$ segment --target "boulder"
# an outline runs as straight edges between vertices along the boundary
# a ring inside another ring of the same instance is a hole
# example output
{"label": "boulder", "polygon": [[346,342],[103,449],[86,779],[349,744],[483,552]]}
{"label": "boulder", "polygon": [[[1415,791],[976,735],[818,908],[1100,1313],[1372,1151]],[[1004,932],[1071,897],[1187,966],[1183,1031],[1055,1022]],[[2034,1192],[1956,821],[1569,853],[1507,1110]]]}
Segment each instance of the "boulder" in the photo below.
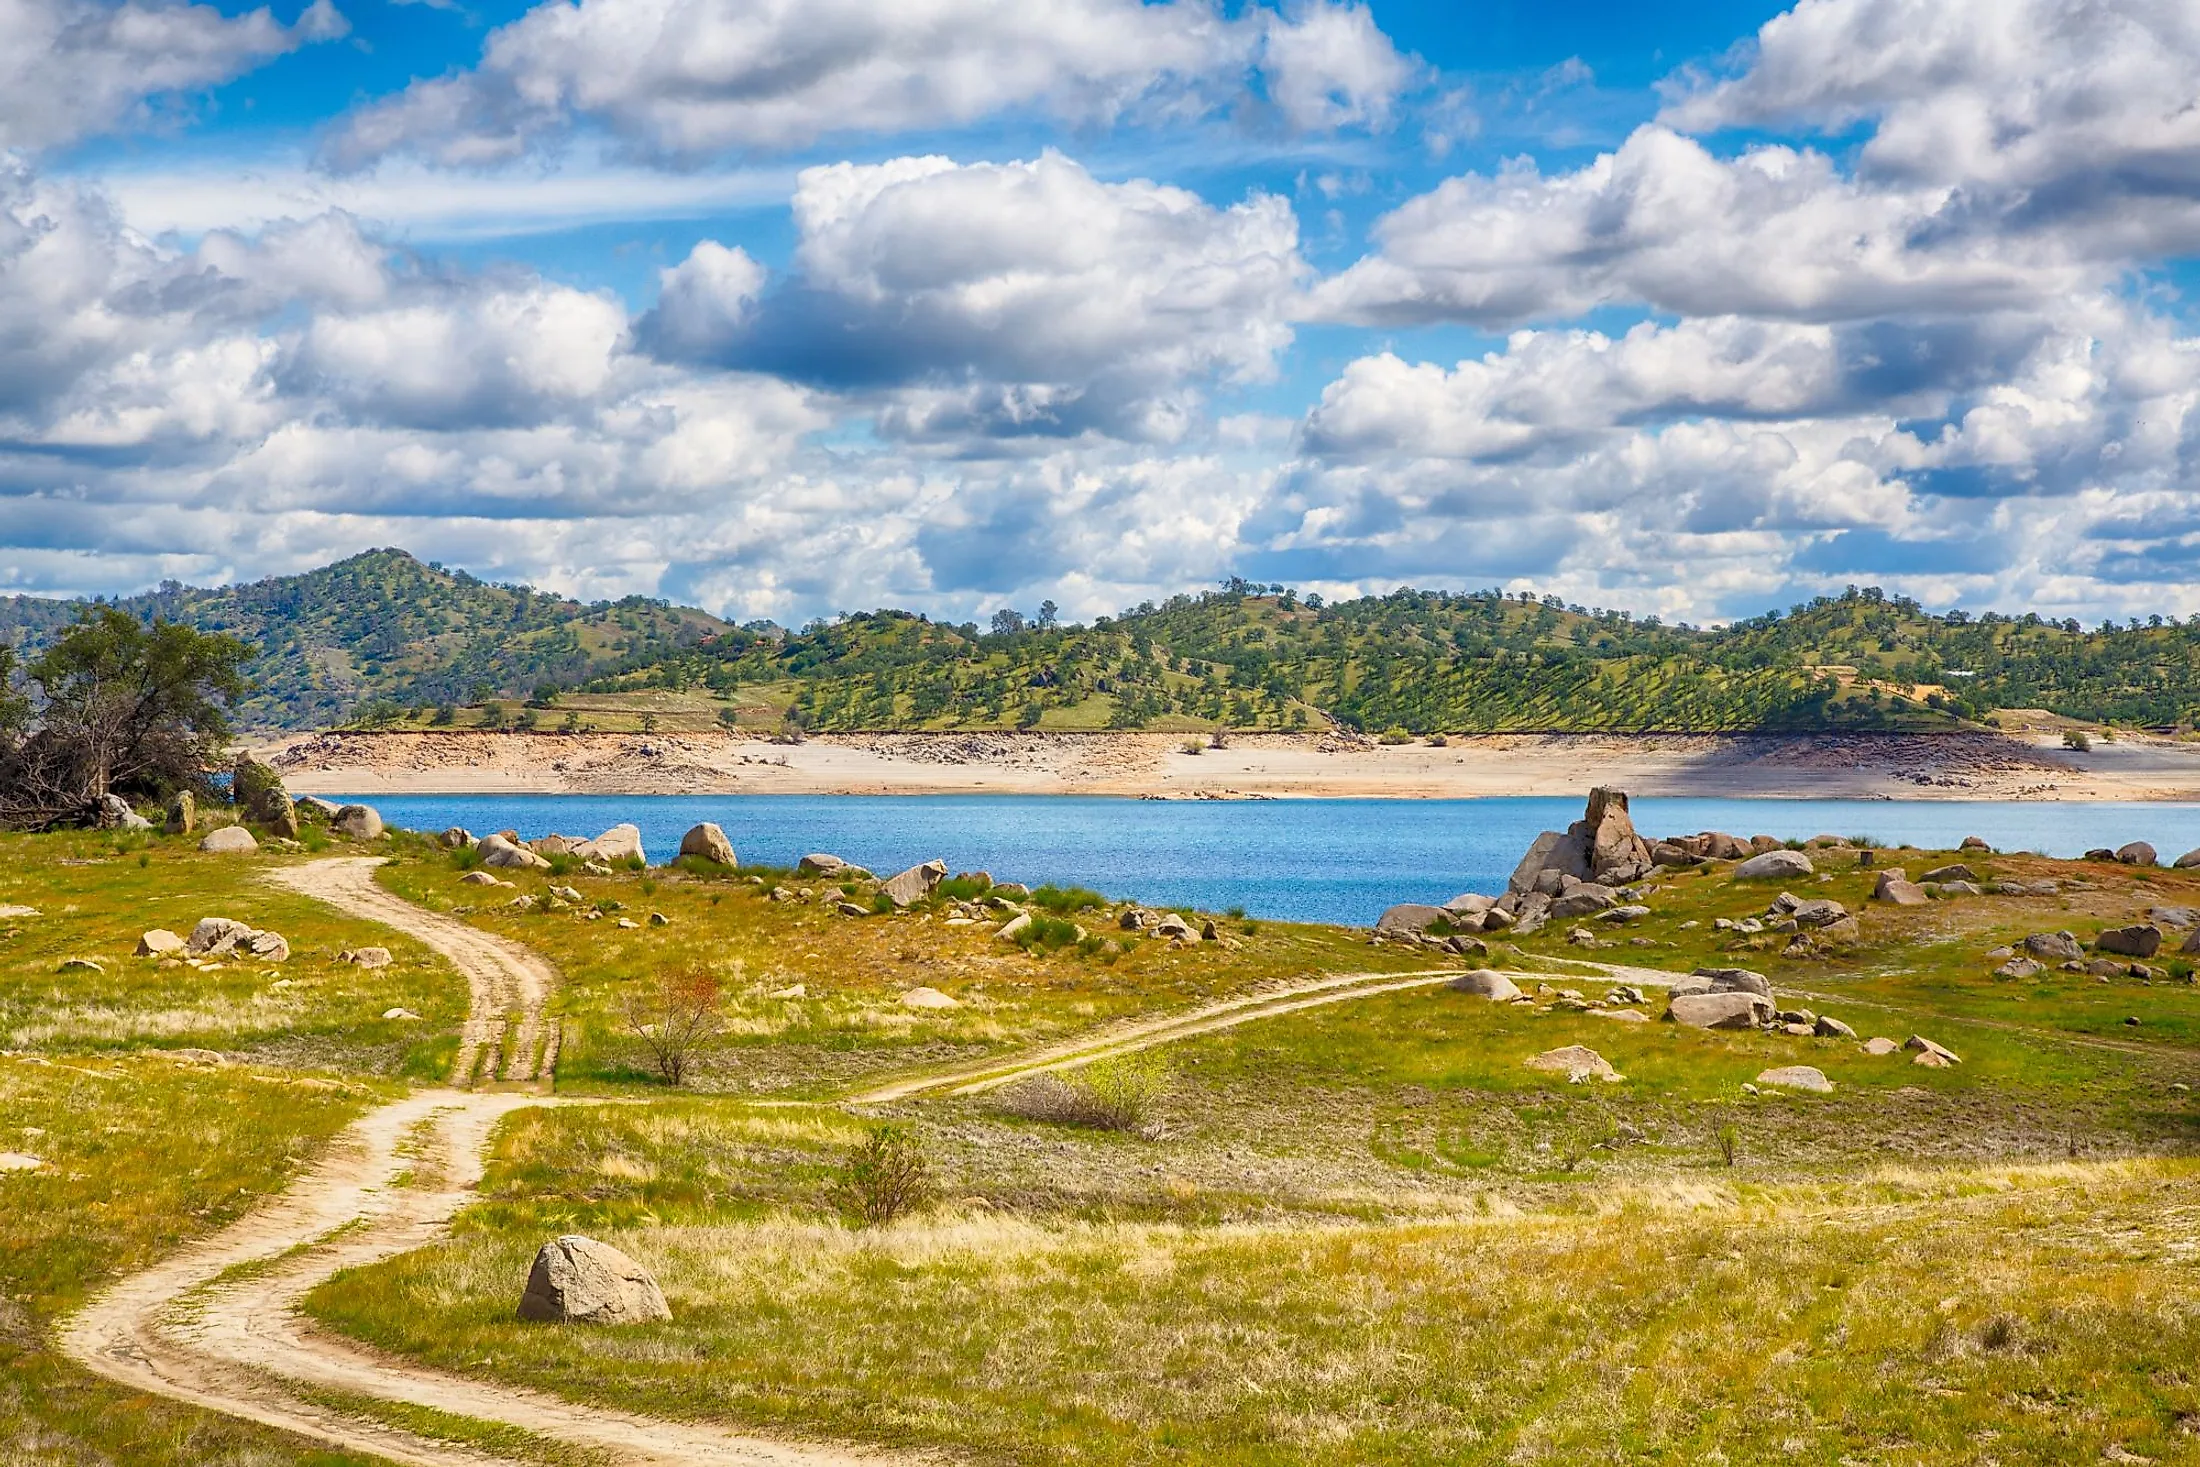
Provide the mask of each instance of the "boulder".
{"label": "boulder", "polygon": [[1488,971],[1477,971],[1464,974],[1452,980],[1448,986],[1455,991],[1499,1002],[1508,1002],[1520,997],[1520,990],[1511,980],[1502,974]]}
{"label": "boulder", "polygon": [[1983,895],[1983,889],[1977,884],[1967,881],[1955,880],[1944,882],[1922,883],[1921,888],[1931,896],[1946,899],[1967,896]]}
{"label": "boulder", "polygon": [[1929,1056],[1940,1063],[1946,1065],[1961,1064],[1960,1058],[1951,1051],[1933,1041],[1913,1033],[1904,1043],[1902,1048],[1907,1051],[1914,1051],[1923,1056]]}
{"label": "boulder", "polygon": [[2200,954],[2200,930],[2196,930],[2186,938],[2179,948],[2180,953],[2185,955]]}
{"label": "boulder", "polygon": [[238,944],[236,951],[264,961],[277,963],[286,962],[291,955],[291,947],[281,934],[271,931],[263,930],[253,932]]}
{"label": "boulder", "polygon": [[1693,977],[1709,980],[1709,987],[1703,991],[1718,993],[1750,993],[1765,999],[1769,1004],[1775,995],[1766,976],[1752,970],[1730,967],[1700,967],[1693,971]]}
{"label": "boulder", "polygon": [[1842,904],[1828,899],[1811,899],[1797,902],[1787,913],[1802,928],[1821,928],[1830,927],[1848,917],[1849,913]]}
{"label": "boulder", "polygon": [[2044,965],[2028,957],[2018,956],[2010,959],[1994,970],[1993,975],[1998,978],[2014,980],[2022,980],[2034,977],[2047,970]]}
{"label": "boulder", "polygon": [[2200,911],[2190,907],[2174,906],[2155,906],[2148,910],[2148,919],[2159,926],[2185,928],[2200,924]]}
{"label": "boulder", "polygon": [[486,871],[470,871],[460,878],[461,884],[476,886],[489,886],[508,885]]}
{"label": "boulder", "polygon": [[2160,864],[2156,848],[2144,841],[2133,841],[2115,849],[2114,859],[2122,864],[2151,867]]}
{"label": "boulder", "polygon": [[689,829],[683,837],[679,847],[679,856],[699,859],[723,866],[730,867],[737,865],[736,854],[722,828],[715,823],[702,822]]}
{"label": "boulder", "polygon": [[1567,832],[1546,831],[1537,835],[1507,884],[1509,891],[1522,894],[1535,890],[1538,879],[1546,872],[1563,872],[1585,880],[1588,876],[1585,842]]}
{"label": "boulder", "polygon": [[932,860],[907,869],[885,882],[881,888],[897,908],[905,908],[928,898],[947,875],[947,868],[943,862]]}
{"label": "boulder", "polygon": [[258,848],[257,842],[249,830],[239,824],[214,829],[201,839],[198,849],[203,852],[221,854],[248,854],[256,852]]}
{"label": "boulder", "polygon": [[921,985],[902,994],[899,1001],[904,1007],[923,1010],[941,1010],[959,1008],[961,1002],[934,988]]}
{"label": "boulder", "polygon": [[1607,886],[1631,883],[1650,873],[1653,865],[1649,847],[1632,825],[1627,794],[1615,788],[1602,786],[1591,789],[1584,820],[1579,824],[1586,846],[1590,879]]}
{"label": "boulder", "polygon": [[610,1325],[670,1320],[671,1313],[657,1282],[643,1266],[618,1249],[586,1237],[568,1235],[545,1244],[535,1257],[517,1313],[520,1318],[535,1321]]}
{"label": "boulder", "polygon": [[477,843],[472,833],[464,828],[455,826],[445,829],[438,838],[438,844],[447,849],[461,849],[473,846]]}
{"label": "boulder", "polygon": [[824,853],[812,853],[801,857],[796,870],[800,875],[829,877],[838,875],[849,866],[848,862],[836,855]]}
{"label": "boulder", "polygon": [[1638,904],[1628,904],[1611,908],[1602,913],[1599,919],[1608,923],[1623,924],[1631,923],[1652,915],[1652,909],[1646,905]]}
{"label": "boulder", "polygon": [[1960,842],[1959,850],[1969,852],[1991,853],[1992,848],[1986,840],[1976,835],[1967,836]]}
{"label": "boulder", "polygon": [[98,824],[100,829],[148,830],[152,828],[152,822],[137,813],[123,797],[111,793],[101,797],[99,804]]}
{"label": "boulder", "polygon": [[186,944],[185,951],[192,956],[222,956],[231,952],[255,931],[247,923],[223,917],[207,917],[198,922]]}
{"label": "boulder", "polygon": [[1611,909],[1618,904],[1617,894],[1612,888],[1600,883],[1574,882],[1552,901],[1548,911],[1548,920],[1563,921]]}
{"label": "boulder", "polygon": [[1787,879],[1815,874],[1815,868],[1809,857],[1802,852],[1778,848],[1755,855],[1739,864],[1732,873],[1735,878],[1748,880],[1765,879]]}
{"label": "boulder", "polygon": [[1444,940],[1443,945],[1448,951],[1461,956],[1486,957],[1489,951],[1487,943],[1476,937],[1463,934],[1454,934]]}
{"label": "boulder", "polygon": [[294,798],[294,805],[302,819],[325,824],[333,819],[342,807],[322,797],[307,795]]}
{"label": "boulder", "polygon": [[374,970],[389,966],[393,960],[388,948],[379,946],[368,946],[339,952],[337,961],[350,963],[365,969]]}
{"label": "boulder", "polygon": [[185,940],[174,932],[164,929],[152,929],[143,933],[135,950],[137,956],[166,956],[183,952],[186,947]]}
{"label": "boulder", "polygon": [[1033,925],[1034,919],[1029,913],[1023,913],[1012,918],[996,930],[996,936],[1007,941],[1016,941],[1022,933]]}
{"label": "boulder", "polygon": [[2196,848],[2178,857],[2173,864],[2177,869],[2190,869],[2194,867],[2200,867],[2200,848]]}
{"label": "boulder", "polygon": [[1809,1066],[1796,1065],[1766,1069],[1755,1078],[1758,1085],[1821,1093],[1832,1093],[1834,1085],[1819,1069]]}
{"label": "boulder", "polygon": [[1856,1035],[1852,1027],[1841,1021],[1826,1015],[1817,1015],[1814,1020],[1812,1026],[1814,1034],[1821,1037],[1854,1039]]}
{"label": "boulder", "polygon": [[1728,833],[1712,831],[1703,833],[1699,838],[1702,843],[1702,852],[1706,857],[1719,860],[1738,861],[1746,859],[1753,852],[1750,844]]}
{"label": "boulder", "polygon": [[1180,939],[1199,940],[1200,934],[1181,914],[1170,912],[1161,915],[1152,928],[1157,936],[1167,939]]}
{"label": "boulder", "polygon": [[2102,931],[2095,940],[2095,951],[2143,959],[2152,958],[2159,949],[2162,935],[2160,929],[2148,922]]}
{"label": "boulder", "polygon": [[231,794],[241,818],[286,839],[295,839],[299,832],[299,820],[295,805],[274,769],[246,752],[239,755],[232,769]]}
{"label": "boulder", "polygon": [[1861,1048],[1868,1054],[1874,1056],[1883,1056],[1897,1052],[1902,1047],[1890,1038],[1875,1037],[1866,1041]]}
{"label": "boulder", "polygon": [[1386,909],[1379,919],[1375,929],[1377,936],[1417,936],[1437,922],[1450,923],[1452,914],[1443,907],[1415,904],[1398,904]]}
{"label": "boulder", "polygon": [[1952,863],[1926,872],[1919,879],[1920,884],[1957,881],[1975,883],[1980,879],[1969,866],[1959,863]]}
{"label": "boulder", "polygon": [[551,864],[548,859],[498,834],[491,834],[481,838],[475,848],[483,866],[500,869],[547,869]]}
{"label": "boulder", "polygon": [[1697,864],[1702,858],[1685,847],[1672,842],[1660,842],[1649,848],[1653,865],[1660,867],[1683,867]]}
{"label": "boulder", "polygon": [[58,963],[56,971],[62,973],[82,971],[104,974],[105,970],[104,963],[96,958],[81,956],[71,956]]}
{"label": "boulder", "polygon": [[169,834],[191,834],[195,829],[197,813],[195,796],[187,790],[178,793],[170,803],[165,814],[164,829]]}
{"label": "boulder", "polygon": [[1527,1067],[1545,1072],[1564,1075],[1570,1083],[1578,1083],[1592,1078],[1608,1082],[1616,1082],[1623,1078],[1599,1053],[1583,1045],[1569,1045],[1535,1055],[1524,1061]]}
{"label": "boulder", "polygon": [[572,853],[584,861],[595,860],[614,865],[634,861],[647,862],[639,828],[631,823],[621,823],[610,828],[593,840],[577,846]]}
{"label": "boulder", "polygon": [[1443,910],[1455,919],[1468,916],[1479,916],[1495,906],[1496,899],[1477,893],[1470,892],[1455,896],[1443,904]]}
{"label": "boulder", "polygon": [[1873,899],[1895,905],[1912,906],[1928,904],[1930,898],[1921,886],[1908,880],[1905,871],[1896,869],[1883,872],[1876,883]]}
{"label": "boulder", "polygon": [[1767,835],[1757,835],[1750,838],[1748,843],[1751,854],[1762,854],[1783,849],[1785,843],[1778,838]]}
{"label": "boulder", "polygon": [[1706,992],[1697,994],[1677,994],[1672,997],[1665,1017],[1670,1021],[1693,1027],[1709,1029],[1752,1029],[1771,1020],[1773,1009],[1770,1001],[1754,993],[1742,992]]}
{"label": "boulder", "polygon": [[2082,948],[2075,936],[2067,931],[2033,934],[2024,938],[2019,945],[2029,957],[2050,963],[2075,961],[2082,957]]}
{"label": "boulder", "polygon": [[329,824],[334,832],[354,840],[369,841],[380,838],[384,833],[384,824],[380,815],[373,807],[361,804],[341,806]]}

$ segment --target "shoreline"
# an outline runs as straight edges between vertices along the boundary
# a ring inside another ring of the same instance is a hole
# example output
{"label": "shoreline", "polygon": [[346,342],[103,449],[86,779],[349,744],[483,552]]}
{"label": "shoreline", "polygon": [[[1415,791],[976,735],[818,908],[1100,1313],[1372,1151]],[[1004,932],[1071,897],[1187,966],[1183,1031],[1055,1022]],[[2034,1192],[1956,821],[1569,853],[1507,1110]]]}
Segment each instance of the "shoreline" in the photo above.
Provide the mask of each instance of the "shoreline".
{"label": "shoreline", "polygon": [[1227,735],[1224,747],[1186,752],[1190,734],[1009,732],[815,735],[799,744],[778,744],[735,734],[563,734],[551,732],[414,732],[280,734],[255,744],[295,793],[356,795],[507,794],[1093,795],[1165,799],[1451,799],[1576,795],[1597,784],[1622,785],[1638,798],[1704,798],[2093,802],[2200,802],[2200,745],[2152,735],[2121,735],[2083,752],[2065,751],[2053,734],[1499,734],[1393,746],[1339,733]]}

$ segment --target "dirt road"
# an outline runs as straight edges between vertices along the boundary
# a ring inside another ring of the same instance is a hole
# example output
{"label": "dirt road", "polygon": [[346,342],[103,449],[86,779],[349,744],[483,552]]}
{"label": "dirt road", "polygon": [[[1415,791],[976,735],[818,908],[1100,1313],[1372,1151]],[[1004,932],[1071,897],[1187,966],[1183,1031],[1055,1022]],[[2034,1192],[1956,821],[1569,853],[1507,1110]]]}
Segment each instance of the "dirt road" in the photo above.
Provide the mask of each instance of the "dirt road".
{"label": "dirt road", "polygon": [[273,870],[271,880],[359,917],[405,932],[448,957],[468,979],[471,1000],[451,1081],[455,1087],[496,1081],[548,1091],[556,1060],[558,1040],[556,1028],[545,1023],[545,1008],[556,983],[556,972],[541,957],[525,947],[409,903],[378,885],[372,877],[380,858],[338,858]]}

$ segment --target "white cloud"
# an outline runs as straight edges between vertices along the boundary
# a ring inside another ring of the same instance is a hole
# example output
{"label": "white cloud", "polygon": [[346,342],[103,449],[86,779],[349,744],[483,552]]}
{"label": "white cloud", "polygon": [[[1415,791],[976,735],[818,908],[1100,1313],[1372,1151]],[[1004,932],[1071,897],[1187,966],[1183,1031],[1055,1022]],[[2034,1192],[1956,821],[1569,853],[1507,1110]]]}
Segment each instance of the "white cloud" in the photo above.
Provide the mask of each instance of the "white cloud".
{"label": "white cloud", "polygon": [[1029,162],[961,165],[944,158],[907,158],[874,165],[838,164],[804,171],[792,205],[798,232],[795,277],[751,306],[756,277],[745,269],[713,284],[700,254],[669,275],[666,296],[639,328],[643,340],[668,357],[777,371],[840,387],[918,389],[888,415],[889,427],[921,437],[940,434],[1071,435],[1087,430],[1166,440],[1185,431],[1191,392],[1205,379],[1258,380],[1292,339],[1285,319],[1306,272],[1288,202],[1266,194],[1220,209],[1187,191],[1143,181],[1105,183],[1057,152]]}
{"label": "white cloud", "polygon": [[341,166],[356,166],[394,152],[413,151],[446,166],[473,166],[513,157],[583,121],[601,126],[638,153],[682,158],[799,148],[827,136],[956,126],[1006,112],[1036,111],[1079,122],[1202,115],[1242,95],[1249,75],[1266,67],[1269,92],[1289,125],[1322,128],[1384,119],[1413,73],[1360,7],[1310,0],[1282,16],[1256,6],[1233,18],[1207,0],[1061,0],[1047,5],[991,0],[551,0],[492,34],[475,69],[428,81],[355,112],[330,141],[329,156]]}
{"label": "white cloud", "polygon": [[282,26],[265,7],[232,17],[207,4],[105,4],[95,0],[0,0],[0,149],[41,149],[153,120],[157,104],[218,85],[300,45],[346,35],[349,25],[329,0],[313,0],[294,26]]}

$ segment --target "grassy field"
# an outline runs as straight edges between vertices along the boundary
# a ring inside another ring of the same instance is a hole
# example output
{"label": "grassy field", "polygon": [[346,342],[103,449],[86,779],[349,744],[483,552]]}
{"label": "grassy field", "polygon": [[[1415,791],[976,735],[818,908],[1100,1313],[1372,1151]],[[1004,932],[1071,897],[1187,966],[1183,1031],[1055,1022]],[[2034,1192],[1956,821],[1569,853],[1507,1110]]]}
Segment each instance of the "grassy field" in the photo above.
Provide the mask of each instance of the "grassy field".
{"label": "grassy field", "polygon": [[[825,1097],[866,1075],[975,1060],[1068,1035],[1123,1017],[1192,1006],[1280,979],[1330,972],[1423,970],[1434,965],[1428,955],[1373,947],[1339,928],[1221,919],[1230,941],[1180,949],[1118,931],[1111,906],[1071,907],[1064,918],[1087,927],[1091,943],[1034,953],[995,938],[991,921],[956,926],[945,902],[901,914],[846,916],[838,904],[869,893],[779,871],[526,874],[505,872],[515,890],[462,885],[464,862],[415,841],[383,880],[408,899],[525,943],[548,957],[564,976],[561,1093],[613,1093],[651,1082],[641,1052],[620,1011],[620,997],[636,979],[674,967],[702,967],[721,979],[727,994],[731,1041],[694,1079],[697,1089]],[[543,897],[554,886],[579,892],[585,902],[554,911],[512,909],[515,897]],[[899,999],[921,985],[957,999],[956,1009],[912,1009]],[[775,885],[791,899],[771,900]]]}
{"label": "grassy field", "polygon": [[[1180,948],[1121,932],[1110,904],[1054,899],[1089,940],[1026,952],[943,900],[896,916],[839,910],[865,893],[778,871],[512,874],[512,889],[465,885],[465,860],[402,836],[381,878],[394,892],[540,950],[562,973],[560,1092],[647,1103],[520,1110],[498,1132],[482,1196],[443,1243],[331,1280],[309,1306],[330,1327],[434,1365],[651,1413],[930,1450],[970,1463],[1966,1462],[2200,1461],[2200,1290],[2190,1278],[2200,1199],[2200,999],[2175,926],[2149,980],[2057,971],[2004,981],[1988,952],[2036,930],[2092,935],[2161,907],[2200,906],[2200,876],[2018,856],[1968,858],[1982,879],[2059,880],[2055,897],[1975,896],[1898,909],[1866,900],[1879,868],[1939,865],[1945,853],[1825,851],[1794,894],[1839,899],[1862,917],[1855,946],[1808,956],[1713,925],[1761,914],[1783,885],[1660,872],[1638,923],[1562,924],[1491,948],[1536,1001],[1502,1006],[1436,986],[1388,992],[1198,1035],[1148,1053],[1157,1089],[1124,1131],[1042,1120],[1026,1086],[858,1106],[844,1098],[881,1077],[976,1065],[1092,1031],[1324,974],[1425,972],[1440,959],[1343,930],[1216,918],[1225,941]],[[40,913],[0,923],[0,1145],[45,1163],[0,1179],[0,1463],[330,1463],[281,1438],[104,1388],[52,1358],[48,1324],[97,1283],[220,1225],[281,1185],[352,1115],[447,1063],[462,987],[431,953],[260,882],[277,855],[224,863],[173,839],[74,835],[0,841],[0,899]],[[1704,963],[1758,968],[1795,1004],[1899,1041],[1923,1033],[1964,1058],[1940,1070],[1834,1038],[1701,1031],[1568,1009],[1568,989],[1597,1001],[1636,966],[1679,972]],[[576,1230],[618,1244],[657,1271],[676,1318],[636,1329],[556,1329],[510,1317],[530,1256],[546,1237]],[[656,1080],[620,1009],[640,979],[692,967],[725,983],[731,1033],[685,1092]],[[914,1135],[931,1172],[929,1202],[888,1228],[857,1227],[843,1187],[850,1153],[883,1121]],[[228,914],[289,936],[289,962],[192,970],[128,956],[139,930]],[[1593,1046],[1627,1078],[1574,1085],[1522,1062],[1564,1044]],[[1817,1066],[1831,1095],[1757,1087],[1764,1069]],[[372,941],[398,962],[367,973],[333,956]],[[584,899],[523,912],[508,903],[558,886]],[[918,985],[949,993],[956,1008],[905,1006]]]}

